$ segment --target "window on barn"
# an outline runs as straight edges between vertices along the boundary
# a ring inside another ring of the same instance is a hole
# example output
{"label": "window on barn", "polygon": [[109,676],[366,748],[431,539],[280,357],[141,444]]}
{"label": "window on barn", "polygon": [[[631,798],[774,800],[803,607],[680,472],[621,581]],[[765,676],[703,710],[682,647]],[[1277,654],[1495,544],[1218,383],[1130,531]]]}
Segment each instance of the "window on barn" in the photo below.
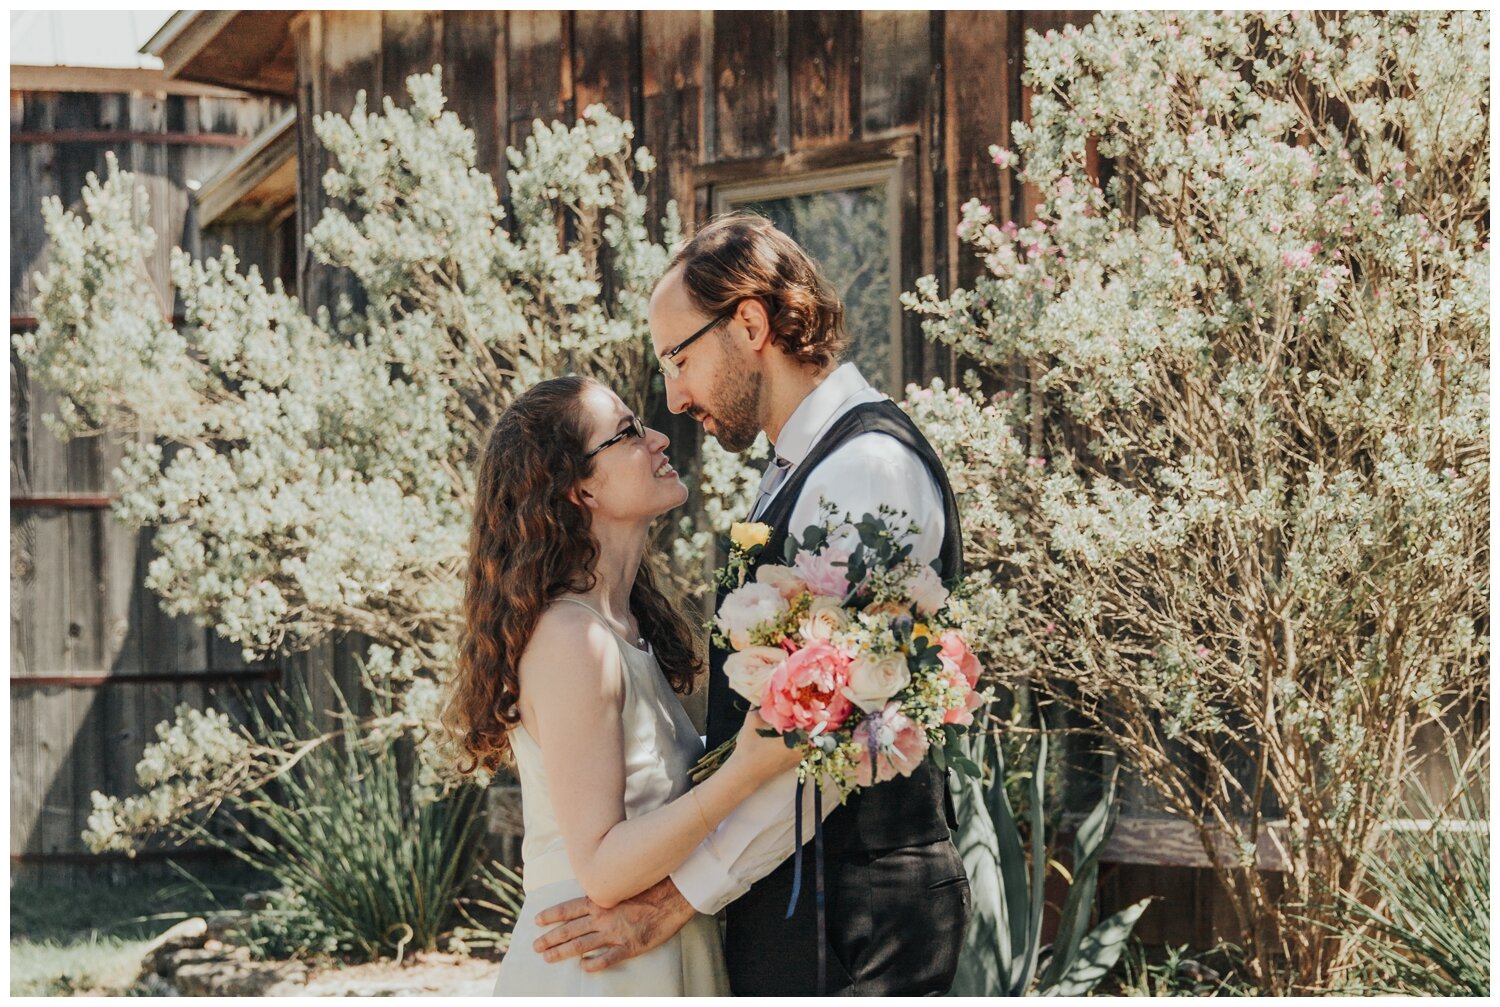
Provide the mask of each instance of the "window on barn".
{"label": "window on barn", "polygon": [[844,302],[846,328],[853,340],[847,357],[873,385],[898,398],[902,387],[899,288],[900,267],[899,162],[892,161],[855,168],[805,174],[791,178],[717,185],[714,190],[714,209],[717,214],[741,207],[761,212],[802,245],[821,266]]}

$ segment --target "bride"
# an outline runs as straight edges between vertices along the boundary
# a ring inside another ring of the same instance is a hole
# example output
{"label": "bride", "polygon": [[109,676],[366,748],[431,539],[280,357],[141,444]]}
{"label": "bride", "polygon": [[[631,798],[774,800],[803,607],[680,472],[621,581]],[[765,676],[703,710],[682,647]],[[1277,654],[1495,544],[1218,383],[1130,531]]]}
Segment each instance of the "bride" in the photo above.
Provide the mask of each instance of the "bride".
{"label": "bride", "polygon": [[668,876],[738,803],[799,760],[779,739],[758,736],[765,723],[752,712],[725,767],[692,790],[687,771],[702,753],[702,742],[674,693],[688,692],[697,666],[690,625],[657,589],[642,561],[652,520],[684,503],[689,494],[666,458],[667,436],[644,427],[613,392],[591,379],[565,377],[541,382],[518,397],[491,431],[479,472],[465,595],[466,630],[450,712],[468,757],[465,771],[513,762],[523,792],[525,901],[495,986],[496,995],[728,995],[717,920],[700,914],[663,946],[605,971],[588,972],[577,958],[552,963],[532,949],[537,911],[583,895],[606,908],[648,889]]}

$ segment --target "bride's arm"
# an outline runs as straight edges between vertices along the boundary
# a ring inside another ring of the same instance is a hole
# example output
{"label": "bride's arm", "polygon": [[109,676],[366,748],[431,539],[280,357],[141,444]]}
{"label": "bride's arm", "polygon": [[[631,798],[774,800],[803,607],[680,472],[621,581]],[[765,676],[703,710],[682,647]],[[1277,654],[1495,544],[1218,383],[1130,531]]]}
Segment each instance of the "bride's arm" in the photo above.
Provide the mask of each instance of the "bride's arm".
{"label": "bride's arm", "polygon": [[668,805],[627,821],[625,814],[624,743],[620,718],[625,689],[623,659],[612,633],[584,610],[561,605],[543,615],[520,663],[523,723],[540,746],[552,804],[575,877],[591,900],[607,908],[656,884],[676,868],[719,822],[764,782],[796,764],[797,755],[778,741],[743,732],[735,755],[715,775]]}

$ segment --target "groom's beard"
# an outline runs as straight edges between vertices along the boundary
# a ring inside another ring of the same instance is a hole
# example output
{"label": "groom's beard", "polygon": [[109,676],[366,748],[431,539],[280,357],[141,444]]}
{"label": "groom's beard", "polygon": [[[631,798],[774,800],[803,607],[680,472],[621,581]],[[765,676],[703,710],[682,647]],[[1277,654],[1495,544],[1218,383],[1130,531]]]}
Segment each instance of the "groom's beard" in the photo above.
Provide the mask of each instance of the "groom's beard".
{"label": "groom's beard", "polygon": [[[724,372],[714,389],[712,417],[716,427],[715,436],[724,449],[732,453],[742,452],[753,444],[761,429],[759,418],[762,376],[759,372]],[[696,419],[702,422],[703,410],[694,410]]]}

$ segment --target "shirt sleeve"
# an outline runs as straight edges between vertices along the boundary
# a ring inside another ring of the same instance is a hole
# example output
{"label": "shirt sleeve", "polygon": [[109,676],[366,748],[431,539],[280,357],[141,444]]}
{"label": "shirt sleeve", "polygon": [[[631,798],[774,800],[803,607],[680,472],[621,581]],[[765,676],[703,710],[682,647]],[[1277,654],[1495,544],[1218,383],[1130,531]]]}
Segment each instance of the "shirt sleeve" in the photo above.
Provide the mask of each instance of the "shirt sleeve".
{"label": "shirt sleeve", "polygon": [[[893,437],[873,432],[855,436],[829,455],[808,479],[791,515],[791,529],[800,535],[807,527],[820,522],[820,499],[825,498],[837,506],[839,518],[846,511],[857,521],[865,514],[876,514],[882,505],[904,513],[919,527],[912,541],[912,559],[925,564],[939,557],[946,530],[941,490],[922,459]],[[848,542],[835,538],[832,543],[835,547],[848,547],[857,539],[851,530]]]}
{"label": "shirt sleeve", "polygon": [[[791,528],[798,531],[820,520],[820,499],[825,497],[858,520],[864,513],[876,514],[882,504],[906,513],[920,528],[912,541],[912,558],[923,564],[939,557],[945,530],[941,491],[922,459],[892,437],[878,433],[866,433],[850,439],[827,457],[810,476],[792,512]],[[745,893],[751,885],[772,872],[795,851],[796,769],[767,783],[734,810],[671,876],[681,895],[700,912],[714,914]],[[837,790],[830,785],[824,788],[823,809],[825,819],[838,805]],[[804,823],[812,823],[813,807],[811,788],[804,791]]]}
{"label": "shirt sleeve", "polygon": [[[795,767],[760,788],[733,811],[671,875],[674,884],[686,900],[700,913],[716,914],[792,855],[796,848],[795,819],[797,778]],[[804,788],[804,842],[811,836],[814,808],[812,788]],[[840,804],[836,788],[830,785],[824,788],[822,809],[824,819]]]}

